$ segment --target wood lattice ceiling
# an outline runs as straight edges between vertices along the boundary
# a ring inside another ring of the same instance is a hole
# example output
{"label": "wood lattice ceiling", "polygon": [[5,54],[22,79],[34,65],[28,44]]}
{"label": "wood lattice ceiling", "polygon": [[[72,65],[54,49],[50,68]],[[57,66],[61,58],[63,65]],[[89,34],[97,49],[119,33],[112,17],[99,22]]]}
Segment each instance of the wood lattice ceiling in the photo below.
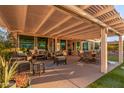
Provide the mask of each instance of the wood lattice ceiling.
{"label": "wood lattice ceiling", "polygon": [[[26,6],[24,5],[19,6],[21,5],[14,6],[16,5],[6,6],[8,5],[4,6],[1,5],[0,8],[0,25],[6,27],[11,31],[14,31],[19,33],[20,34],[30,35],[41,36],[57,38],[66,39],[77,39],[81,40],[88,39],[95,39],[100,38],[100,26],[92,22],[89,22],[84,18],[81,19],[69,13],[62,11],[54,6],[40,5],[30,5]],[[101,21],[123,34],[124,32],[124,21],[120,16],[118,12],[114,9],[114,6],[110,5],[82,5],[78,6],[75,6],[81,9],[90,15],[91,15]],[[113,35],[116,33],[111,32],[107,35]]]}

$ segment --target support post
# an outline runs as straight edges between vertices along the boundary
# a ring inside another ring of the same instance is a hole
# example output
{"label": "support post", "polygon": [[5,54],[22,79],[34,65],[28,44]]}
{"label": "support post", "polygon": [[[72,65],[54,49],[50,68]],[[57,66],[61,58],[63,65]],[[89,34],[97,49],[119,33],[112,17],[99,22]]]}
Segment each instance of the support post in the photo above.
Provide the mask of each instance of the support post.
{"label": "support post", "polygon": [[91,41],[88,41],[88,51],[91,51]]}
{"label": "support post", "polygon": [[80,51],[82,54],[83,50],[83,41],[80,41]]}
{"label": "support post", "polygon": [[38,49],[37,38],[38,37],[34,36],[34,50],[37,50]]}
{"label": "support post", "polygon": [[95,42],[93,42],[93,51],[95,51]]}
{"label": "support post", "polygon": [[56,51],[55,50],[55,43],[53,37],[51,43],[52,41],[52,52]]}
{"label": "support post", "polygon": [[50,51],[50,38],[48,38],[47,46],[47,50]]}
{"label": "support post", "polygon": [[20,50],[20,39],[18,33],[17,36],[17,49]]}
{"label": "support post", "polygon": [[74,55],[77,55],[77,41],[74,41]]}
{"label": "support post", "polygon": [[75,41],[75,50],[77,54],[77,41]]}
{"label": "support post", "polygon": [[101,31],[101,72],[103,73],[107,73],[108,64],[107,63],[107,35],[108,29],[106,28],[102,28]]}
{"label": "support post", "polygon": [[18,33],[15,33],[13,32],[11,33],[14,38],[15,38],[14,42],[16,43],[15,47],[15,51],[19,50],[20,46],[19,42],[20,44],[19,40],[19,36]]}
{"label": "support post", "polygon": [[35,35],[34,37],[34,50],[36,46],[36,44]]}
{"label": "support post", "polygon": [[123,37],[121,36],[119,36],[119,63],[123,63]]}
{"label": "support post", "polygon": [[68,51],[68,40],[66,40],[66,51]]}
{"label": "support post", "polygon": [[57,51],[57,38],[55,38],[55,51]]}

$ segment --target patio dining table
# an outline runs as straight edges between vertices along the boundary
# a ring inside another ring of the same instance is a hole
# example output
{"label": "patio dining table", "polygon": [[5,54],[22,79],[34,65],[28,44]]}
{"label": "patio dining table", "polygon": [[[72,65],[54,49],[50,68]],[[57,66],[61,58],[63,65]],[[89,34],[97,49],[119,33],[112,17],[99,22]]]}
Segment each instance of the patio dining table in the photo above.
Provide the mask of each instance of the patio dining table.
{"label": "patio dining table", "polygon": [[[40,60],[41,61],[37,60],[32,60],[34,61],[30,62],[30,73],[33,73],[33,75],[36,73],[38,72],[38,66],[39,68],[39,75],[41,75],[41,65],[42,67],[42,72],[45,73],[45,62]],[[37,69],[37,72],[36,71]]]}
{"label": "patio dining table", "polygon": [[33,57],[34,58],[38,59],[36,60],[41,60],[46,59],[46,55],[44,54],[34,54]]}
{"label": "patio dining table", "polygon": [[66,60],[67,62],[67,60],[65,56],[56,56],[54,60],[54,65],[55,63],[58,67],[59,64],[67,64]]}
{"label": "patio dining table", "polygon": [[[42,60],[37,60],[37,58],[34,60],[30,58],[32,57],[27,57],[27,59],[26,59],[23,57],[13,57],[12,59],[11,57],[11,62],[12,62],[16,61],[19,65],[18,66],[18,71],[20,74],[22,67],[21,65],[27,63],[29,63],[30,67],[29,65],[30,73],[33,73],[33,76],[36,72],[36,69],[38,72],[38,66],[39,68],[39,73],[41,76],[41,65],[43,69],[42,70],[43,73],[45,73],[45,62]],[[35,57],[39,57],[39,55],[36,56],[35,54]]]}

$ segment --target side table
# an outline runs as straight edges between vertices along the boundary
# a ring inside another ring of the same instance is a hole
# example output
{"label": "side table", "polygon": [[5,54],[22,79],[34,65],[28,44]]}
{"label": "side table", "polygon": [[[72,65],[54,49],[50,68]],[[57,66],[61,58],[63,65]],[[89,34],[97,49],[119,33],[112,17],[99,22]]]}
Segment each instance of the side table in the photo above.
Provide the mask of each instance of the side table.
{"label": "side table", "polygon": [[42,67],[42,72],[45,73],[45,63],[40,61],[33,61],[35,62],[31,62],[30,65],[30,72],[31,74],[33,70],[33,75],[35,75],[35,73],[39,72],[39,75],[41,75],[41,65]]}

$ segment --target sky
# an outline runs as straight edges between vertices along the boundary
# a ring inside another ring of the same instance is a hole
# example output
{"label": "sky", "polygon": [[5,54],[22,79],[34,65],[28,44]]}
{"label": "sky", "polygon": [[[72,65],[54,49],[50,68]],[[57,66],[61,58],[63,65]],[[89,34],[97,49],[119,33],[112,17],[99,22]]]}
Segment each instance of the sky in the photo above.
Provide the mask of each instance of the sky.
{"label": "sky", "polygon": [[[116,5],[114,6],[117,12],[121,14],[120,15],[124,20],[124,5]],[[118,36],[111,36],[113,37],[108,37],[108,42],[114,41],[118,41]],[[124,39],[124,36],[123,37]]]}
{"label": "sky", "polygon": [[124,5],[115,5],[115,9],[119,12],[121,17],[124,18]]}

